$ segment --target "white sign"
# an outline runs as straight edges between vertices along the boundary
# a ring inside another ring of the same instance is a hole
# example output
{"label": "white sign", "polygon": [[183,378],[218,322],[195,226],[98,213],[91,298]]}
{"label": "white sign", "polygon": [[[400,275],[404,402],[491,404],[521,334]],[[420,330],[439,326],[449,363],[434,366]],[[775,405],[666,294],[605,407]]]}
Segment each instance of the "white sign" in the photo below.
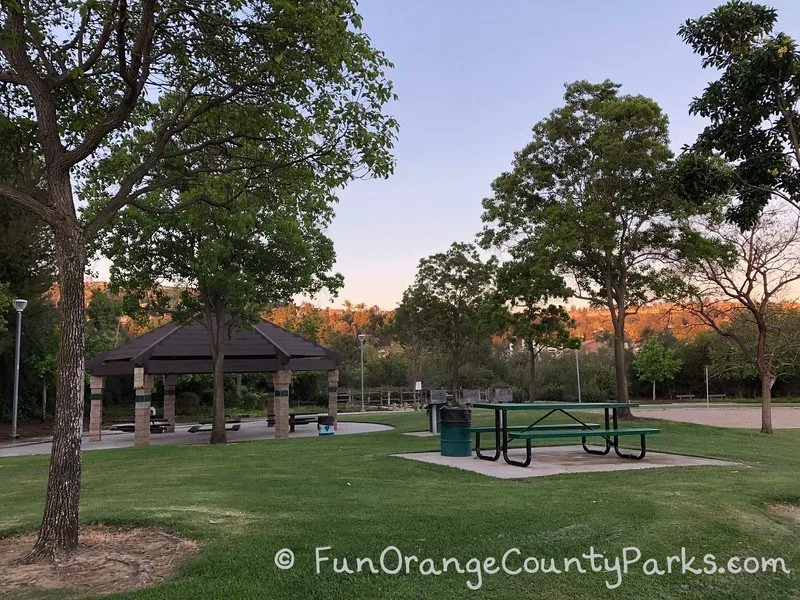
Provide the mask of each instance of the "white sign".
{"label": "white sign", "polygon": [[415,384],[415,389],[416,391],[420,391],[424,388],[422,388],[422,383],[421,381],[417,381]]}
{"label": "white sign", "polygon": [[144,368],[138,367],[134,369],[134,388],[140,388],[144,387]]}

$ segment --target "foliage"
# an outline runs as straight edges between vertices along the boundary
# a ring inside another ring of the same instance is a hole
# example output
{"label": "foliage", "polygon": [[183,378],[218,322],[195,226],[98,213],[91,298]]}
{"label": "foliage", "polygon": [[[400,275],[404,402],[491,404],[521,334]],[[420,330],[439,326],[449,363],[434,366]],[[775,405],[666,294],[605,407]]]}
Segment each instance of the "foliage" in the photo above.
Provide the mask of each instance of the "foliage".
{"label": "foliage", "polygon": [[97,290],[92,295],[88,303],[86,311],[87,316],[86,339],[86,357],[92,358],[105,351],[129,341],[132,337],[122,322],[124,312],[123,299],[117,295],[107,290]]}
{"label": "foliage", "polygon": [[[228,2],[90,0],[70,2],[44,0],[36,2],[3,2],[0,8],[0,80],[4,101],[0,106],[0,117],[10,125],[12,138],[22,140],[17,179],[0,181],[0,194],[39,216],[52,230],[61,292],[61,315],[56,420],[49,485],[45,518],[31,559],[69,554],[78,544],[85,317],[83,295],[88,242],[125,207],[171,212],[204,203],[218,204],[203,188],[216,185],[216,175],[239,174],[252,185],[268,191],[274,177],[295,166],[307,181],[323,181],[332,190],[357,177],[386,176],[393,170],[392,146],[398,124],[382,110],[395,96],[384,72],[392,65],[361,30],[361,18],[351,0],[310,0],[301,4],[285,0],[247,0]],[[80,216],[78,199],[91,202],[91,210]]]}
{"label": "foliage", "polygon": [[[701,202],[716,194],[733,194],[739,199],[730,209],[727,216],[744,230],[753,227],[760,214],[773,197],[778,197],[800,208],[800,79],[800,52],[796,41],[784,32],[774,32],[778,14],[775,9],[751,2],[732,0],[700,18],[687,20],[678,33],[702,59],[702,66],[720,72],[719,78],[708,85],[701,96],[693,100],[689,111],[710,121],[698,138],[685,163],[684,182],[686,195]],[[721,170],[705,159],[716,152],[729,164]]]}
{"label": "foliage", "polygon": [[499,268],[497,278],[498,295],[509,307],[508,329],[511,339],[530,341],[537,348],[579,348],[580,340],[570,334],[570,329],[574,326],[574,322],[563,307],[543,304],[552,298],[566,298],[569,294],[562,277],[556,276],[548,265],[526,261],[507,261]]}
{"label": "foliage", "polygon": [[183,415],[195,415],[200,405],[200,398],[198,394],[190,391],[182,391],[176,397],[176,414]]}
{"label": "foliage", "polygon": [[476,247],[472,244],[454,243],[446,252],[435,254],[420,261],[414,283],[404,292],[402,301],[395,314],[397,325],[419,340],[425,340],[436,347],[448,357],[452,375],[450,379],[452,389],[457,389],[460,381],[460,372],[468,352],[486,340],[498,327],[502,310],[493,289],[496,259],[492,258],[487,262],[482,261]]}
{"label": "foliage", "polygon": [[[772,387],[779,376],[773,352],[796,337],[796,331],[782,328],[795,323],[772,319],[782,314],[781,302],[787,300],[793,286],[800,278],[800,216],[775,209],[769,209],[761,214],[752,230],[743,232],[736,226],[710,218],[700,219],[694,225],[697,234],[695,243],[689,247],[672,278],[682,284],[675,287],[676,301],[702,319],[706,325],[738,347],[743,357],[755,367],[762,384],[762,433],[772,433],[770,405]],[[717,254],[696,250],[697,245],[705,248],[716,246],[724,251]],[[741,327],[742,321],[751,323],[753,327]]]}
{"label": "foliage", "polygon": [[678,372],[682,365],[674,350],[664,346],[657,337],[650,337],[642,345],[633,362],[633,366],[638,376],[642,379],[653,383],[653,399],[655,399],[655,388],[656,384],[668,379],[672,379]]}
{"label": "foliage", "polygon": [[[746,348],[757,348],[758,340],[758,327],[748,310],[741,308],[729,312],[728,316],[729,320],[721,324],[720,328],[724,335],[715,336],[709,348],[709,355],[713,376],[724,380],[758,378],[759,373],[751,353],[744,354],[741,348],[733,339],[742,340]],[[765,354],[772,366],[776,380],[790,377],[796,374],[800,363],[800,313],[784,305],[770,303],[765,314],[770,326],[770,331],[765,340]]]}
{"label": "foliage", "polygon": [[[126,289],[129,310],[168,313],[179,323],[198,321],[206,327],[214,366],[214,424],[211,441],[224,442],[224,385],[222,381],[225,344],[236,331],[255,322],[260,311],[272,303],[285,302],[298,292],[312,295],[324,288],[335,294],[341,284],[342,276],[329,274],[335,259],[332,242],[323,232],[332,217],[330,192],[323,182],[296,180],[294,173],[286,169],[265,202],[262,196],[267,190],[251,189],[248,182],[238,175],[220,176],[202,187],[219,206],[198,203],[179,212],[159,214],[133,207],[121,211],[101,238],[100,249],[112,261],[111,278],[113,290]],[[179,293],[169,297],[158,283],[164,279],[175,283]],[[189,196],[199,191],[193,185],[186,188]]]}
{"label": "foliage", "polygon": [[669,146],[667,117],[654,101],[643,96],[619,95],[620,85],[607,81],[597,84],[581,81],[566,85],[565,104],[533,127],[533,140],[515,156],[512,170],[499,176],[492,184],[493,195],[484,201],[482,245],[506,248],[515,260],[548,257],[557,275],[569,278],[572,295],[608,309],[614,327],[619,401],[628,400],[624,350],[625,318],[656,296],[654,288],[660,281],[659,261],[677,250],[681,232],[678,221],[687,215],[688,205],[672,192],[667,170],[672,156]]}

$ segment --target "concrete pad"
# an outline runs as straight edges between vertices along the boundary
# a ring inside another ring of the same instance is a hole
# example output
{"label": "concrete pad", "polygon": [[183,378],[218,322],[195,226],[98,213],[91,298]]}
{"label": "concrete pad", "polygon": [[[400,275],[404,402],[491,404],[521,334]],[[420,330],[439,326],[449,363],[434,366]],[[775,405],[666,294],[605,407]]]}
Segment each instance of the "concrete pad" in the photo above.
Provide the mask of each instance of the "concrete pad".
{"label": "concrete pad", "polygon": [[[151,434],[151,445],[200,444],[209,444],[211,432],[187,433],[192,424],[177,424],[175,433]],[[227,431],[227,443],[258,440],[274,440],[274,428],[267,428],[266,419],[243,420],[239,431]],[[13,456],[48,455],[51,451],[51,439],[44,440],[21,440],[0,446],[0,458]],[[103,430],[101,442],[88,442],[88,435],[83,436],[82,449],[86,451],[133,447],[135,434]],[[392,430],[390,426],[370,423],[340,422],[334,435],[344,435]],[[289,439],[297,437],[318,437],[316,424],[296,425],[295,433],[289,433]]]}
{"label": "concrete pad", "polygon": [[[702,407],[684,408],[650,408],[640,407],[634,410],[634,414],[639,417],[671,420],[719,427],[761,429],[761,405],[743,406],[724,406],[718,407],[713,405],[709,408]],[[800,407],[772,406],[772,421],[774,429],[795,429],[800,428]]]}
{"label": "concrete pad", "polygon": [[[525,478],[574,473],[590,473],[610,471],[636,470],[653,468],[691,466],[733,466],[739,463],[706,458],[650,452],[641,461],[619,458],[612,452],[606,456],[589,455],[579,446],[554,446],[534,448],[532,452],[533,458],[531,464],[526,468],[510,465],[501,458],[497,461],[480,460],[475,457],[442,457],[439,452],[401,454],[395,455],[403,458],[465,470],[493,477],[504,479]],[[518,460],[524,460],[525,450],[515,448],[508,451],[511,457]]]}
{"label": "concrete pad", "polygon": [[429,431],[420,431],[416,432],[407,432],[403,434],[405,435],[422,438],[431,437],[436,437],[440,434],[435,434]]}

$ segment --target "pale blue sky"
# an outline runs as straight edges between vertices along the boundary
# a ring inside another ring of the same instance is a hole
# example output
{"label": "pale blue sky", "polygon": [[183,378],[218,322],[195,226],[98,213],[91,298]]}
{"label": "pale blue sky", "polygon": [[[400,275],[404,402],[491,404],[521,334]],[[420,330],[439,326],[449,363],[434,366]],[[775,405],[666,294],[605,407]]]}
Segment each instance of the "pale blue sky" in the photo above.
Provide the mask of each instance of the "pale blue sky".
{"label": "pale blue sky", "polygon": [[[345,275],[345,287],[333,304],[340,305],[343,299],[394,308],[408,285],[412,282],[419,259],[447,248],[454,241],[472,241],[481,227],[481,199],[488,194],[491,181],[509,167],[514,153],[529,140],[531,127],[561,103],[564,83],[580,79],[595,81],[610,79],[623,84],[623,92],[644,94],[657,100],[670,117],[673,149],[692,142],[703,121],[687,114],[688,104],[714,75],[701,69],[699,60],[675,33],[685,18],[701,16],[723,2],[707,0],[566,0],[559,2],[535,0],[361,0],[364,30],[396,65],[391,75],[400,100],[389,108],[400,124],[396,173],[390,179],[354,183],[341,193],[336,219],[330,230],[338,256],[337,270]],[[779,10],[779,28],[800,38],[800,1],[774,0],[767,3]],[[322,296],[314,303],[329,304]]]}

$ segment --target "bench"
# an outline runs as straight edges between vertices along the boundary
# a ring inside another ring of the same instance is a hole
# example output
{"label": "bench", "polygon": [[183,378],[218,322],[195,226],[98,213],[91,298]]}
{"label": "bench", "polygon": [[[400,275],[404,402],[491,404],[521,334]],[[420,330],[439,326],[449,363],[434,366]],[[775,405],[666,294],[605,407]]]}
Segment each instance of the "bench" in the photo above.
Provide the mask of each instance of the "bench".
{"label": "bench", "polygon": [[[293,413],[289,415],[289,421],[290,433],[295,433],[295,425],[304,425],[318,422],[319,413]],[[275,415],[268,415],[267,424],[268,427],[275,427]]]}
{"label": "bench", "polygon": [[708,399],[722,399],[726,398],[726,394],[712,394],[708,396]]}
{"label": "bench", "polygon": [[[168,421],[157,419],[151,419],[150,424],[150,429],[151,433],[164,433],[172,424]],[[109,428],[112,431],[118,431],[128,433],[135,433],[135,423],[127,422],[120,422],[113,425]]]}
{"label": "bench", "polygon": [[[508,432],[515,431],[520,432],[524,430],[531,431],[569,430],[580,429],[585,429],[582,424],[574,423],[576,424],[546,425],[536,425],[532,427],[520,426],[511,426],[507,427]],[[480,437],[482,433],[489,433],[493,434],[496,430],[494,426],[482,426],[480,427],[473,427],[469,428],[470,433],[475,433],[475,450],[477,455],[481,457],[481,450]],[[591,423],[587,423],[585,427],[592,428],[598,425]]]}
{"label": "bench", "polygon": [[[202,421],[198,424],[192,426],[188,429],[188,433],[208,432],[212,430],[212,421]],[[226,420],[225,431],[238,431],[241,426],[241,418],[230,420]]]}
{"label": "bench", "polygon": [[[599,455],[607,455],[613,446],[616,454],[622,458],[637,460],[643,459],[646,454],[646,436],[660,433],[660,429],[648,428],[602,429],[594,429],[568,430],[563,428],[558,430],[544,431],[523,431],[511,433],[508,439],[524,439],[526,443],[526,458],[525,462],[512,460],[506,457],[507,462],[520,466],[527,467],[531,461],[531,441],[535,439],[557,439],[575,437],[580,437],[582,441],[582,447],[587,453]],[[636,455],[620,452],[617,438],[622,436],[640,436],[640,453]],[[605,450],[593,450],[587,447],[586,442],[587,437],[601,437],[605,439],[606,445]]]}
{"label": "bench", "polygon": [[683,395],[677,395],[675,396],[676,400],[692,400],[696,397],[695,396],[694,394],[687,394]]}

